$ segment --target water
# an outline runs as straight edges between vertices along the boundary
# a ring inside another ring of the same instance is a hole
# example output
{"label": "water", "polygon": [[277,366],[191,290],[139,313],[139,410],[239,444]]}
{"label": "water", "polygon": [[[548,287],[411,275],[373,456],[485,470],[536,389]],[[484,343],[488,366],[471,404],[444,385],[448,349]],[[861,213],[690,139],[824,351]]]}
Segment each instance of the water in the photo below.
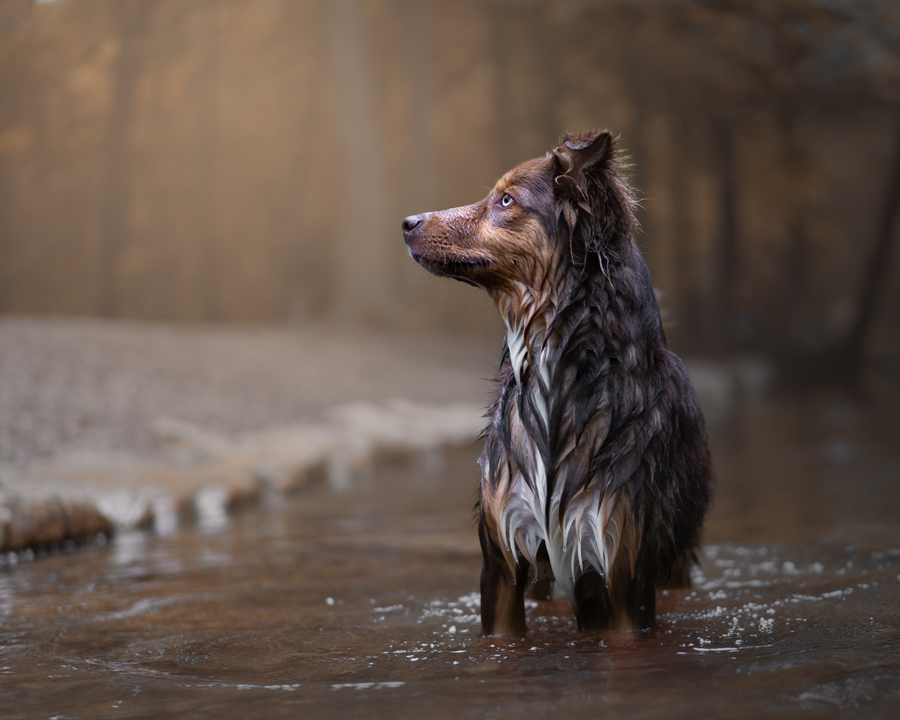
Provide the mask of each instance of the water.
{"label": "water", "polygon": [[520,718],[592,711],[631,717],[855,716],[896,717],[900,711],[900,462],[895,421],[840,397],[799,403],[785,401],[745,409],[712,428],[720,484],[693,590],[659,596],[659,625],[650,632],[585,638],[578,633],[566,600],[528,604],[529,637],[514,644],[480,636],[477,593],[480,556],[472,523],[476,448],[409,464],[390,463],[343,495],[319,489],[237,515],[225,526],[181,529],[168,537],[130,532],[105,544],[17,564],[0,571],[0,717],[12,717],[459,717]]}

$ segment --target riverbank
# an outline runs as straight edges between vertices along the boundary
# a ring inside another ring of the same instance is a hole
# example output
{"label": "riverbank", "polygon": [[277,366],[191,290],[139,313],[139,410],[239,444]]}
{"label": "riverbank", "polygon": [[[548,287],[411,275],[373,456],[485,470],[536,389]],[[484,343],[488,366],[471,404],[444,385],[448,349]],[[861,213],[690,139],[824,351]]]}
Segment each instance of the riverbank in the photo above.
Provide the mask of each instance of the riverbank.
{"label": "riverbank", "polygon": [[[474,444],[482,425],[501,339],[350,331],[311,326],[250,327],[185,325],[67,318],[4,318],[0,320],[0,550],[13,553],[83,541],[119,529],[142,527],[164,534],[181,524],[215,525],[234,510],[320,482],[341,493],[384,458],[402,459],[432,469],[441,465],[443,449]],[[715,424],[728,415],[736,402],[762,397],[771,376],[764,362],[743,360],[728,363],[688,362],[707,420]]]}
{"label": "riverbank", "polygon": [[0,549],[11,551],[82,540],[120,528],[149,527],[161,532],[183,522],[215,523],[222,515],[273,493],[289,493],[311,482],[324,482],[339,492],[384,455],[403,456],[427,463],[440,463],[441,448],[473,442],[483,423],[481,416],[496,351],[496,340],[339,331],[312,326],[254,328],[202,326],[60,318],[7,318],[0,320]]}

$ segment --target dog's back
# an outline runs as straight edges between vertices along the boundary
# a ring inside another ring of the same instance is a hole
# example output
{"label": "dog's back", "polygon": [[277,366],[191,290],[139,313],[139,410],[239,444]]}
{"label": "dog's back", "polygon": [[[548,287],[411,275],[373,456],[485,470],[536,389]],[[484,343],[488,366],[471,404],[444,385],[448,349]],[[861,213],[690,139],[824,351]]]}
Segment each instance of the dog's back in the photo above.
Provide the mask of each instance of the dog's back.
{"label": "dog's back", "polygon": [[482,285],[494,298],[508,326],[495,400],[490,409],[482,458],[479,529],[484,558],[482,577],[483,631],[520,637],[525,632],[524,595],[531,580],[537,593],[545,593],[551,580],[570,598],[582,630],[639,629],[655,623],[655,588],[658,580],[685,582],[712,489],[703,417],[682,362],[667,349],[648,268],[632,237],[633,218],[631,192],[616,170],[612,139],[607,132],[570,137],[543,160],[532,161],[508,173],[484,202],[465,208],[406,219],[404,227],[411,254],[431,271]]}

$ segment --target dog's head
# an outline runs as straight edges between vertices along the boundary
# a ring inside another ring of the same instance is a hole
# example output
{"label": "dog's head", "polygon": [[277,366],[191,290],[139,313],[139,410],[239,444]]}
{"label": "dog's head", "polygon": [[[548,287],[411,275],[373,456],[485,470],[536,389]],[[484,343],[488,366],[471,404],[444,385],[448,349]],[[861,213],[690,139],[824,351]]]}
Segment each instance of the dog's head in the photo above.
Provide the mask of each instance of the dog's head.
{"label": "dog's head", "polygon": [[403,221],[403,233],[411,256],[431,273],[457,279],[493,292],[501,292],[515,285],[536,288],[543,286],[550,275],[573,265],[583,269],[603,266],[602,256],[610,250],[618,238],[629,237],[634,220],[632,210],[633,200],[628,186],[616,171],[615,141],[607,130],[581,134],[567,134],[560,145],[541,158],[526,162],[505,174],[485,199],[469,206],[408,217]]}

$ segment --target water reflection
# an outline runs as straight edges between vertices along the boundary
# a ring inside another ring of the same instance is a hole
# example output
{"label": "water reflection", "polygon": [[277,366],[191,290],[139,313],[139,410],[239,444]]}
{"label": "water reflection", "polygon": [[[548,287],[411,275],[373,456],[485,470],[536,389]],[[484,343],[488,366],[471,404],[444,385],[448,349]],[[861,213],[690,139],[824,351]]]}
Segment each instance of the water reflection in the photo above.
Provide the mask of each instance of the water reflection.
{"label": "water reflection", "polygon": [[194,495],[194,508],[197,527],[202,532],[208,534],[220,532],[228,527],[229,521],[227,506],[228,502],[228,493],[225,487],[218,485],[211,485],[199,489]]}
{"label": "water reflection", "polygon": [[720,484],[693,590],[664,592],[659,598],[659,625],[650,632],[586,638],[578,633],[566,600],[527,604],[529,636],[512,644],[480,636],[477,582],[481,559],[472,523],[476,450],[442,455],[443,470],[412,462],[358,478],[336,495],[325,487],[233,517],[226,527],[179,528],[175,534],[122,533],[110,544],[7,569],[0,577],[0,705],[9,713],[117,717],[192,714],[242,717],[266,710],[282,714],[458,717],[465,714],[503,718],[605,712],[634,717],[665,717],[685,712],[715,716],[773,713],[789,716],[863,709],[869,715],[892,715],[900,705],[900,555],[898,451],[884,418],[854,406],[826,403],[813,407],[778,403],[733,417],[712,429]]}
{"label": "water reflection", "polygon": [[168,537],[172,536],[177,532],[179,521],[177,510],[174,502],[171,497],[166,495],[155,498],[152,504],[154,528],[155,534],[161,537]]}
{"label": "water reflection", "polygon": [[[110,564],[120,567],[133,565],[143,560],[146,554],[150,537],[147,533],[138,530],[130,529],[120,532],[115,536],[111,545],[111,552],[109,558]],[[137,567],[138,572],[142,570]]]}
{"label": "water reflection", "polygon": [[0,574],[0,616],[6,617],[12,615],[14,606],[15,595],[11,579],[11,575]]}

